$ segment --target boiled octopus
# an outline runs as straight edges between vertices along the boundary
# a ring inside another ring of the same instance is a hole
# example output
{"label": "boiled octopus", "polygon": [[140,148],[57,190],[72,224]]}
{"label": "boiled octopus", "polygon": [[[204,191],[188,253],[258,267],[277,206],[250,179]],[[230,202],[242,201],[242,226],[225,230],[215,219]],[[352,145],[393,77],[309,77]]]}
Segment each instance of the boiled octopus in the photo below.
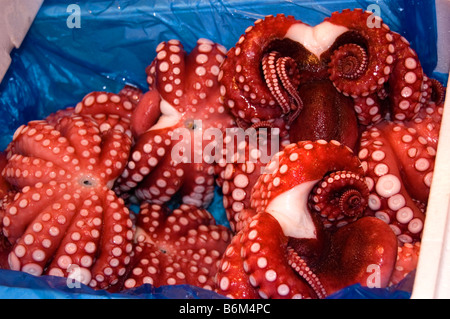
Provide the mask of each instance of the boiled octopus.
{"label": "boiled octopus", "polygon": [[191,205],[183,204],[178,208],[171,211],[168,207],[145,202],[141,206],[137,216],[135,240],[137,243],[131,264],[130,273],[124,284],[125,290],[148,283],[156,287],[167,285],[175,285],[188,284],[211,290],[215,288],[214,279],[219,261],[231,239],[230,230],[224,226],[216,224],[212,215],[204,209]]}
{"label": "boiled octopus", "polygon": [[251,196],[251,206],[256,214],[245,222],[241,231],[234,236],[222,259],[216,279],[217,291],[221,294],[234,298],[323,298],[346,286],[357,283],[366,286],[386,287],[395,265],[397,253],[397,239],[388,225],[378,218],[363,215],[368,202],[369,191],[364,179],[364,172],[359,160],[349,148],[336,141],[319,140],[314,142],[306,141],[291,144],[275,155],[266,168],[266,172],[259,177]]}
{"label": "boiled octopus", "polygon": [[[282,117],[289,126],[299,130],[295,119],[301,120],[304,104],[299,87],[310,82],[329,80],[340,94],[352,98],[359,125],[368,125],[382,121],[389,115],[396,120],[410,120],[416,117],[422,107],[434,96],[443,96],[443,91],[438,81],[426,77],[422,69],[417,55],[404,37],[390,30],[388,26],[377,17],[380,27],[371,28],[366,24],[372,13],[357,9],[351,10],[347,9],[340,12],[335,12],[318,25],[312,27],[292,17],[280,14],[255,21],[254,26],[250,26],[234,47],[230,49],[222,66],[219,78],[225,106],[229,108],[240,126],[246,127],[261,122],[270,122]],[[333,120],[328,120],[323,127],[333,126]],[[434,93],[430,94],[428,87],[434,87]]]}
{"label": "boiled octopus", "polygon": [[36,120],[18,128],[6,150],[8,160],[1,176],[15,189],[15,194],[5,206],[3,213],[3,234],[12,246],[8,258],[8,268],[22,271],[35,275],[51,275],[68,277],[97,289],[117,290],[123,282],[132,252],[133,225],[129,210],[123,201],[111,189],[116,179],[126,166],[132,142],[130,126],[131,113],[135,105],[126,95],[106,92],[92,92],[73,108],[61,110],[43,120]]}
{"label": "boiled octopus", "polygon": [[223,133],[227,127],[233,126],[234,122],[223,107],[217,79],[225,53],[225,48],[206,39],[199,39],[194,49],[188,55],[179,40],[172,40],[158,44],[156,57],[147,69],[149,91],[142,95],[131,120],[136,141],[133,146],[128,164],[123,173],[117,182],[116,191],[126,197],[130,195],[141,201],[146,201],[157,204],[164,204],[176,195],[180,195],[182,203],[203,207],[207,207],[211,202],[214,195],[215,170],[216,156],[222,156],[206,149],[222,143]]}

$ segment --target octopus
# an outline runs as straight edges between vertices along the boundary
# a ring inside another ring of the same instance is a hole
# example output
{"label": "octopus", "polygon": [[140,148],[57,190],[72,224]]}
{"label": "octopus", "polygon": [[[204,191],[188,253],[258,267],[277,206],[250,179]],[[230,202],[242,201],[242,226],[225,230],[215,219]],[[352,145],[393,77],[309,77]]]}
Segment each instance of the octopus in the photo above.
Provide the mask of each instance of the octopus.
{"label": "octopus", "polygon": [[386,287],[395,265],[397,253],[397,238],[387,224],[378,218],[364,215],[365,208],[368,204],[369,191],[364,179],[364,172],[360,162],[351,150],[337,141],[318,140],[292,143],[274,156],[267,166],[267,171],[258,178],[251,196],[251,209],[255,210],[253,216],[247,220],[241,230],[233,238],[222,259],[216,279],[217,291],[226,296],[234,298],[323,298],[342,288],[355,283],[372,287]]}
{"label": "octopus", "polygon": [[160,43],[156,49],[157,55],[147,70],[149,91],[142,95],[131,119],[135,140],[127,166],[117,181],[115,190],[124,196],[161,205],[178,196],[184,204],[206,207],[210,204],[214,195],[215,179],[215,166],[220,152],[215,153],[215,145],[221,145],[225,128],[234,126],[234,121],[227,113],[222,102],[217,77],[226,51],[224,47],[205,39],[199,39],[194,49],[188,55],[178,39]]}
{"label": "octopus", "polygon": [[[432,99],[442,101],[443,91],[439,82],[426,76],[422,69],[417,55],[405,38],[393,31],[378,17],[380,28],[369,28],[367,22],[372,13],[357,9],[351,10],[347,9],[340,12],[335,12],[321,23],[313,27],[293,17],[280,14],[255,21],[254,25],[247,28],[234,47],[230,49],[222,66],[219,78],[225,105],[237,120],[237,124],[244,127],[262,122],[271,122],[282,117],[289,126],[297,132],[293,136],[302,136],[303,128],[298,128],[297,121],[305,123],[302,118],[305,111],[301,87],[306,84],[320,91],[321,85],[328,85],[327,80],[331,82],[339,94],[350,98],[359,124],[365,126],[383,121],[388,115],[399,121],[415,119],[422,108]],[[311,127],[317,126],[317,130],[335,126],[333,117],[325,118],[321,126],[311,123]],[[329,140],[336,136],[324,135],[320,138]]]}
{"label": "octopus", "polygon": [[191,205],[183,204],[171,211],[165,206],[145,202],[141,206],[137,216],[135,240],[137,244],[134,250],[135,254],[130,265],[130,273],[124,284],[124,288],[128,289],[140,286],[144,284],[150,284],[156,287],[167,285],[179,285],[188,284],[210,290],[215,290],[214,278],[217,272],[217,265],[231,239],[230,230],[224,226],[216,224],[214,218],[207,210]]}
{"label": "octopus", "polygon": [[[405,38],[393,31],[377,17],[380,28],[369,28],[366,22],[372,13],[357,9],[334,13],[317,26],[310,26],[292,16],[272,15],[255,21],[228,52],[219,76],[224,103],[234,117],[238,126],[242,128],[276,127],[280,129],[285,139],[280,145],[305,141],[336,141],[348,147],[359,157],[363,170],[362,179],[368,186],[367,204],[354,220],[348,216],[342,217],[335,205],[336,198],[324,196],[335,191],[332,185],[313,187],[311,200],[319,200],[309,208],[317,213],[334,216],[333,220],[323,219],[321,223],[329,230],[337,228],[334,220],[351,224],[359,220],[360,216],[375,217],[385,222],[398,239],[397,262],[390,284],[397,283],[416,266],[437,147],[445,90],[441,84],[424,73],[417,55]],[[249,166],[247,162],[229,162],[220,173],[225,207],[232,229],[238,234],[256,215],[264,212],[266,208],[256,209],[252,201],[262,168],[266,165],[253,159]],[[259,150],[248,150],[256,155]]]}
{"label": "octopus", "polygon": [[97,289],[117,290],[123,282],[132,252],[133,225],[129,210],[123,201],[111,189],[115,181],[125,168],[132,143],[130,125],[131,111],[135,106],[126,95],[106,92],[92,92],[74,107],[59,111],[43,120],[32,121],[18,128],[6,150],[7,162],[1,175],[14,189],[14,194],[4,206],[2,222],[4,235],[11,247],[8,257],[8,269],[30,273],[35,276],[46,275],[61,276],[73,279]]}

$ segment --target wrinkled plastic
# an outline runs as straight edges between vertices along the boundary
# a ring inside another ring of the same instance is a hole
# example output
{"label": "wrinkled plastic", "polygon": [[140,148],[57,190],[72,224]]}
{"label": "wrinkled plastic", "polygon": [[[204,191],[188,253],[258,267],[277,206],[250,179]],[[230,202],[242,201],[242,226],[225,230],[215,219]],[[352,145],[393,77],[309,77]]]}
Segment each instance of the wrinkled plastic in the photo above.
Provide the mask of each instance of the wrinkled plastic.
{"label": "wrinkled plastic", "polygon": [[[241,34],[257,19],[270,14],[282,13],[291,15],[311,25],[316,25],[333,12],[348,8],[367,8],[374,1],[304,1],[267,0],[263,1],[213,0],[181,1],[107,0],[77,1],[81,11],[79,28],[70,28],[67,23],[73,12],[67,9],[73,1],[46,0],[40,10],[21,47],[12,52],[12,64],[0,86],[0,149],[4,149],[10,141],[16,128],[31,120],[40,119],[59,109],[74,105],[90,92],[103,90],[117,92],[126,84],[132,84],[146,91],[146,79],[145,68],[155,58],[155,48],[162,40],[179,39],[189,53],[199,38],[208,38],[229,48],[235,45]],[[48,276],[36,277],[19,272],[0,270],[0,297],[15,298],[220,298],[217,294],[191,286],[164,287],[156,289],[147,285],[125,293],[113,294],[88,288],[68,288],[66,279]],[[409,40],[421,59],[425,72],[440,79],[445,78],[433,73],[437,60],[437,36],[434,1],[418,1],[398,0],[377,3],[383,20],[394,31],[398,32]],[[349,298],[409,298],[412,285],[403,285],[388,289],[369,289],[358,285],[349,287],[330,297]],[[209,208],[220,224],[227,224],[218,189],[214,202]],[[411,283],[413,278],[406,278]]]}

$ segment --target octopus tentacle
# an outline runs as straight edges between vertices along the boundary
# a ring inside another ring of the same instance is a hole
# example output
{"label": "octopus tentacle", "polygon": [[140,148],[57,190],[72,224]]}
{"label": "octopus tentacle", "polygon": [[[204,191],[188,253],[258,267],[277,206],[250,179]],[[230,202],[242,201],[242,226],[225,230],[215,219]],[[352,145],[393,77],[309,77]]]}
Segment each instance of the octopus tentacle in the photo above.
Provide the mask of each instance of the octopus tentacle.
{"label": "octopus tentacle", "polygon": [[434,165],[435,151],[433,147],[425,147],[427,140],[421,136],[414,127],[408,127],[403,124],[383,123],[363,133],[361,141],[361,148],[359,155],[365,169],[370,192],[368,209],[371,213],[387,222],[402,242],[414,242],[420,239],[425,217],[422,211],[415,203],[413,199],[419,200],[425,203],[427,200],[431,183]]}
{"label": "octopus tentacle", "polygon": [[212,200],[214,195],[214,187],[215,171],[213,165],[204,162],[202,163],[194,163],[184,167],[185,175],[185,181],[181,189],[182,199],[183,203],[194,205],[200,207],[208,207]]}
{"label": "octopus tentacle", "polygon": [[390,281],[390,285],[396,285],[400,283],[409,273],[416,269],[419,257],[420,249],[421,245],[420,241],[413,244],[409,243],[405,243],[401,246],[398,247],[397,259],[396,261],[395,268],[391,277]]}
{"label": "octopus tentacle", "polygon": [[120,280],[124,280],[124,276],[130,261],[132,249],[133,229],[133,224],[129,216],[130,212],[121,199],[117,198],[113,192],[104,188],[105,196],[103,200],[103,204],[105,208],[103,216],[104,220],[103,228],[103,236],[100,245],[101,249],[97,256],[96,261],[91,270],[92,278],[89,286],[98,288],[105,289],[111,286],[118,285]]}
{"label": "octopus tentacle", "polygon": [[368,66],[368,57],[366,52],[364,48],[357,44],[353,43],[349,43],[341,46],[336,50],[334,51],[329,65],[332,70],[335,70],[337,78],[342,78],[350,80],[354,80],[359,78],[363,75],[366,70]]}
{"label": "octopus tentacle", "polygon": [[445,87],[437,80],[432,78],[428,78],[429,83],[428,84],[428,85],[431,89],[430,98],[431,102],[436,103],[434,104],[439,105],[443,104],[445,95]]}
{"label": "octopus tentacle", "polygon": [[288,264],[303,278],[307,281],[314,291],[318,298],[325,298],[327,295],[326,289],[324,287],[317,276],[309,267],[306,261],[298,255],[298,253],[292,248],[290,247],[287,249],[289,257]]}
{"label": "octopus tentacle", "polygon": [[369,191],[363,175],[353,173],[346,171],[335,171],[323,178],[314,188],[310,195],[310,209],[317,212],[324,219],[323,222],[326,227],[336,226],[341,227],[346,224],[352,222],[361,217],[368,203]]}
{"label": "octopus tentacle", "polygon": [[[301,109],[301,100],[297,92],[297,87],[299,83],[298,76],[299,76],[296,63],[291,57],[281,57],[279,52],[274,51],[265,55],[262,60],[262,69],[266,83],[271,93],[279,105],[282,109],[284,114],[288,113],[292,110],[297,113],[301,111],[296,109]],[[290,101],[291,97],[293,101]]]}
{"label": "octopus tentacle", "polygon": [[389,80],[392,111],[393,115],[396,120],[410,120],[415,117],[423,105],[423,101],[429,99],[428,94],[423,89],[424,73],[417,55],[414,50],[410,49],[409,43],[405,38],[396,33],[392,32],[394,39],[394,45],[396,49],[396,61],[392,67],[392,72]]}
{"label": "octopus tentacle", "polygon": [[[80,282],[87,285],[91,282],[92,277],[91,272],[87,270],[92,266],[96,258],[95,253],[97,245],[98,247],[101,231],[101,220],[103,211],[103,207],[101,201],[97,195],[94,195],[77,204],[80,214],[75,215],[69,227],[64,233],[69,234],[61,240],[57,254],[59,257],[53,260],[48,268],[48,274],[56,276],[68,277],[73,269],[73,265],[78,265],[81,277]],[[95,209],[91,209],[93,206]]]}
{"label": "octopus tentacle", "polygon": [[37,215],[29,225],[20,238],[16,242],[8,258],[11,270],[21,270],[37,276],[43,274],[46,265],[49,259],[52,258],[55,251],[59,246],[60,242],[64,236],[72,218],[75,213],[75,204],[66,195],[66,198],[56,201]]}
{"label": "octopus tentacle", "polygon": [[137,221],[137,230],[135,238],[137,245],[134,250],[136,254],[131,265],[131,272],[123,285],[127,289],[149,283],[157,287],[163,285],[188,284],[195,285],[207,289],[214,289],[214,279],[217,269],[218,261],[230,241],[231,237],[228,229],[223,226],[217,225],[209,212],[191,205],[184,204],[171,212],[164,206],[153,204],[143,203]]}
{"label": "octopus tentacle", "polygon": [[47,208],[48,203],[59,200],[61,196],[65,193],[67,186],[65,183],[60,184],[54,181],[45,184],[41,182],[36,183],[33,187],[25,186],[20,193],[16,193],[12,201],[8,203],[5,209],[5,213],[3,219],[3,233],[11,243],[15,243],[21,236],[31,222],[39,215],[42,210]]}
{"label": "octopus tentacle", "polygon": [[[266,85],[264,77],[261,76],[261,62],[272,42],[284,38],[286,33],[290,26],[298,22],[291,16],[278,15],[276,16],[268,16],[263,20],[257,20],[254,25],[247,29],[245,35],[241,36],[235,47],[228,51],[227,56],[221,68],[219,79],[222,86],[221,90],[224,97],[224,103],[231,111],[236,118],[240,118],[246,122],[251,123],[259,120],[264,121],[280,117],[288,110],[287,101],[283,103],[281,107],[277,104],[276,96],[281,100],[283,99],[277,94],[273,95],[272,90],[276,89],[271,85]],[[269,60],[276,60],[270,53],[262,66],[268,73]],[[270,34],[266,35],[266,30],[271,30]],[[247,55],[246,52],[252,52],[252,55]],[[277,77],[275,73],[269,77]],[[269,83],[275,83],[271,79]],[[275,72],[275,65],[272,64]],[[253,83],[249,86],[247,83]]]}
{"label": "octopus tentacle", "polygon": [[153,184],[146,180],[151,176],[150,174],[164,161],[165,157],[169,153],[172,142],[170,139],[166,138],[167,134],[167,130],[151,130],[144,133],[141,138],[137,140],[131,151],[131,155],[126,166],[121,175],[116,182],[116,191],[123,194],[136,187],[144,180],[141,190],[139,193],[140,199],[153,198],[150,194],[153,188],[152,187],[158,187],[153,192],[157,197],[160,193],[158,185],[155,180]]}
{"label": "octopus tentacle", "polygon": [[381,99],[377,92],[364,97],[358,97],[354,98],[354,108],[357,115],[358,120],[359,124],[367,126],[372,124],[376,124],[384,120],[386,112],[386,109],[384,99]]}
{"label": "octopus tentacle", "polygon": [[142,90],[135,86],[130,84],[127,84],[120,90],[118,94],[126,97],[132,103],[136,105],[139,103],[143,95]]}
{"label": "octopus tentacle", "polygon": [[129,95],[121,93],[117,94],[109,92],[91,92],[84,97],[75,107],[74,114],[78,114],[91,115],[96,120],[100,127],[99,126],[100,131],[105,131],[110,128],[113,128],[120,131],[125,132],[129,135],[132,133],[127,130],[129,130],[131,115],[135,107],[135,101],[129,98],[133,99],[133,95]]}
{"label": "octopus tentacle", "polygon": [[[246,282],[231,280],[234,271],[234,267],[224,267],[223,264],[229,264],[228,256],[233,254],[228,250],[225,254],[225,258],[222,262],[222,271],[217,275],[217,280],[220,293],[225,294],[229,294],[238,287],[246,291],[253,289],[258,294],[260,298],[307,298],[315,295],[313,291],[308,284],[288,263],[289,256],[286,252],[287,246],[287,238],[283,236],[283,232],[277,221],[269,214],[259,214],[254,216],[251,223],[245,227],[241,233],[240,247],[234,248],[241,260],[240,262],[246,275]],[[267,231],[273,235],[269,237],[261,237],[260,234]]]}
{"label": "octopus tentacle", "polygon": [[218,292],[230,298],[242,299],[244,298],[253,299],[260,298],[259,294],[250,284],[248,276],[243,267],[236,267],[235,265],[241,265],[241,240],[243,236],[243,232],[240,232],[233,236],[231,242],[225,251],[218,267],[219,270],[215,277],[216,289]]}

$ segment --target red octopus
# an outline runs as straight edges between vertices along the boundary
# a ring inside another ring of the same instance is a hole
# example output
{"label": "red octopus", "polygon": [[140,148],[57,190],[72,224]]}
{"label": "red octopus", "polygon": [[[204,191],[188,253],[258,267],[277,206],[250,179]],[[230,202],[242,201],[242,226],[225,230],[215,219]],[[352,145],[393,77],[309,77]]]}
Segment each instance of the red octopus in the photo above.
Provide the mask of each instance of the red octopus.
{"label": "red octopus", "polygon": [[217,291],[231,298],[322,298],[346,286],[357,283],[367,286],[386,287],[396,262],[397,239],[387,224],[377,218],[363,216],[368,200],[369,191],[364,179],[364,172],[358,159],[351,150],[336,141],[319,140],[315,142],[304,141],[288,145],[271,160],[255,185],[251,197],[251,205],[256,214],[247,221],[225,252],[216,279]]}
{"label": "red octopus", "polygon": [[[438,82],[425,76],[416,53],[411,49],[407,40],[391,30],[377,17],[380,27],[370,27],[366,24],[372,13],[359,9],[351,10],[347,9],[333,14],[317,26],[312,27],[292,17],[280,14],[255,21],[255,25],[249,27],[233,48],[229,50],[220,75],[221,88],[225,104],[242,126],[284,118],[289,126],[294,130],[302,132],[295,120],[302,121],[304,103],[300,87],[306,83],[327,79],[331,80],[337,91],[352,98],[359,123],[363,126],[382,121],[389,113],[397,120],[409,120],[414,118],[432,96],[426,88],[432,85],[439,96],[443,94]],[[334,120],[331,116],[319,129],[325,127],[334,127]]]}
{"label": "red octopus", "polygon": [[132,125],[136,139],[128,164],[122,175],[118,180],[116,190],[126,195],[132,191],[138,199],[160,204],[168,202],[176,193],[180,194],[183,203],[204,207],[208,206],[214,196],[214,168],[217,154],[206,149],[220,143],[225,129],[235,124],[222,104],[217,77],[226,52],[222,46],[201,38],[191,53],[187,54],[179,40],[164,41],[156,48],[157,54],[151,65],[147,68],[149,91],[143,95],[132,117]]}
{"label": "red octopus", "polygon": [[[279,14],[255,21],[228,53],[219,75],[224,102],[240,127],[277,127],[284,130],[291,142],[306,140],[337,140],[359,154],[365,171],[370,194],[364,214],[377,217],[388,223],[399,241],[398,258],[393,283],[415,268],[433,171],[445,90],[439,82],[426,76],[421,67],[418,57],[405,38],[394,32],[376,16],[379,27],[371,28],[366,24],[372,13],[357,9],[334,13],[321,24],[312,27],[292,17]],[[249,172],[246,163],[228,163],[221,175],[224,179],[224,204],[233,229],[239,232],[257,211],[250,209],[250,197],[259,173]],[[320,210],[336,211],[323,197]],[[385,188],[389,185],[396,186],[392,194]],[[315,191],[328,192],[328,188],[315,187]],[[335,227],[328,221],[322,221],[330,227]],[[256,161],[258,167],[263,165]]]}
{"label": "red octopus", "polygon": [[182,204],[179,208],[170,211],[167,207],[154,204],[143,203],[137,218],[137,222],[135,255],[132,260],[130,274],[124,284],[125,289],[136,287],[147,283],[157,287],[165,285],[175,285],[188,284],[211,290],[215,289],[214,280],[218,263],[231,238],[229,229],[221,225],[216,225],[214,219],[210,213],[204,209],[191,205]]}
{"label": "red octopus", "polygon": [[5,206],[3,214],[3,234],[12,246],[8,259],[10,269],[23,271],[37,276],[47,274],[72,278],[97,289],[117,289],[123,281],[132,251],[133,226],[129,211],[123,202],[111,189],[115,180],[123,171],[129,155],[131,144],[130,118],[134,105],[125,95],[102,92],[94,92],[87,95],[76,107],[59,111],[43,120],[32,121],[16,130],[12,141],[7,148],[7,163],[2,172],[3,177],[15,188],[15,194]]}

